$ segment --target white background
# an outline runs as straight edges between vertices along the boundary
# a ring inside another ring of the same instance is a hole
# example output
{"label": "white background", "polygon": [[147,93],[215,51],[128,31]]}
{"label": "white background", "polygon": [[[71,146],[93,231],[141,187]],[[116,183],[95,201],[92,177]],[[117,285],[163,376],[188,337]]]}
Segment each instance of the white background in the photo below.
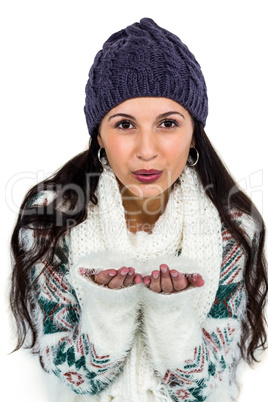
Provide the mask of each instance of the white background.
{"label": "white background", "polygon": [[[0,16],[1,55],[0,92],[1,134],[1,264],[2,272],[0,293],[1,297],[1,311],[0,376],[6,401],[51,402],[43,376],[37,361],[23,352],[7,355],[15,343],[8,327],[6,298],[8,277],[10,273],[9,252],[9,243],[20,203],[27,190],[85,148],[89,139],[83,112],[85,86],[89,69],[96,53],[111,34],[144,17],[151,17],[161,26],[175,33],[185,42],[200,63],[207,82],[209,101],[209,115],[206,130],[212,142],[236,179],[254,200],[267,222],[268,212],[267,112],[268,72],[267,42],[268,36],[266,2],[258,0],[253,1],[229,0],[222,1],[194,0],[154,2],[138,1],[121,1],[19,0],[9,0],[1,3]],[[245,373],[240,401],[266,401],[266,383],[268,362],[266,356],[263,362]]]}

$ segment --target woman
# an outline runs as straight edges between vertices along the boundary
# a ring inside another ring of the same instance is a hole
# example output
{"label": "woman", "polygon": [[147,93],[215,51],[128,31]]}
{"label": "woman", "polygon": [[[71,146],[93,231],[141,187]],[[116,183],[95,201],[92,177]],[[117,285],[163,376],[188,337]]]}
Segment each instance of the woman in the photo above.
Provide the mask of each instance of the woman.
{"label": "woman", "polygon": [[240,191],[215,152],[204,131],[208,109],[206,86],[200,67],[193,55],[178,37],[160,27],[151,19],[145,18],[110,36],[96,56],[87,82],[85,112],[90,138],[89,149],[71,160],[49,179],[36,186],[26,195],[12,239],[14,262],[11,297],[11,306],[18,325],[18,349],[25,344],[39,354],[43,369],[58,376],[59,399],[65,401],[229,401],[238,399],[237,367],[242,361],[253,362],[259,349],[264,349],[266,341],[264,310],[267,291],[267,276],[264,255],[264,223],[257,210],[245,194]]}

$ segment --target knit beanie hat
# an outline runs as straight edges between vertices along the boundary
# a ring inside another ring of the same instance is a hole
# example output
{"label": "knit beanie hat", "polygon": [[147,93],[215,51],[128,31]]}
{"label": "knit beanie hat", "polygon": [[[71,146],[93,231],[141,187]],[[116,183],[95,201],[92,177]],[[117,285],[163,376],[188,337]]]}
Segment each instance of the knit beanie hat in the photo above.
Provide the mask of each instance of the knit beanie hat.
{"label": "knit beanie hat", "polygon": [[89,72],[89,76],[86,88],[86,98],[84,110],[90,136],[98,126],[105,115],[113,108],[127,99],[139,97],[164,97],[172,99],[182,105],[192,116],[205,125],[208,112],[208,103],[206,85],[200,66],[186,45],[175,35],[160,27],[151,18],[143,18],[139,23],[135,23],[110,36],[96,56]]}

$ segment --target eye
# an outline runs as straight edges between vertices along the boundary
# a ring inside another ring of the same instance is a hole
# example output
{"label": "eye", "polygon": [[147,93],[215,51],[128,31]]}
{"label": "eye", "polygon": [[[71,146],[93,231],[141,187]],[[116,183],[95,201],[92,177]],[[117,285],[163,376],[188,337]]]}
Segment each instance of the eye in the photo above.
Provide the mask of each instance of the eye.
{"label": "eye", "polygon": [[122,120],[118,122],[117,122],[115,126],[116,128],[118,127],[123,130],[127,130],[133,128],[134,128],[134,126],[130,121],[126,120]]}
{"label": "eye", "polygon": [[173,128],[178,126],[178,124],[176,120],[170,119],[166,119],[160,123],[160,127],[167,128]]}

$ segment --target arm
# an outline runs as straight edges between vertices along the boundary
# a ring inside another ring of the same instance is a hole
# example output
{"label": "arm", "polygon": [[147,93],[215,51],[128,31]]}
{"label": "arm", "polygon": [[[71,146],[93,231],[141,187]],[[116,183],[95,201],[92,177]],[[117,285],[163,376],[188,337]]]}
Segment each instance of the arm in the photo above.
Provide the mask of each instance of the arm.
{"label": "arm", "polygon": [[233,240],[228,232],[223,231],[223,256],[219,286],[214,303],[205,321],[201,324],[197,313],[193,306],[193,301],[200,289],[191,287],[181,292],[168,295],[156,293],[146,288],[145,291],[143,311],[144,317],[144,335],[155,371],[169,388],[170,394],[175,401],[182,400],[186,402],[205,401],[216,387],[222,386],[228,390],[229,386],[228,382],[234,363],[239,357],[238,341],[240,341],[241,321],[245,310],[246,298],[243,279],[244,256],[242,251]]}
{"label": "arm", "polygon": [[[44,366],[46,370],[55,374],[77,394],[87,394],[96,395],[111,383],[120,371],[132,345],[137,322],[138,304],[136,294],[139,288],[134,285],[128,288],[117,290],[108,289],[98,285],[89,279],[77,274],[76,282],[81,290],[82,298],[78,300],[77,294],[74,289],[70,275],[68,260],[68,245],[64,236],[55,256],[55,261],[42,273],[41,273],[47,261],[42,260],[32,268],[32,299],[34,306],[34,315],[33,320],[36,324],[38,335],[37,345]],[[23,235],[23,243],[29,245],[33,244],[33,230],[26,230]]]}

